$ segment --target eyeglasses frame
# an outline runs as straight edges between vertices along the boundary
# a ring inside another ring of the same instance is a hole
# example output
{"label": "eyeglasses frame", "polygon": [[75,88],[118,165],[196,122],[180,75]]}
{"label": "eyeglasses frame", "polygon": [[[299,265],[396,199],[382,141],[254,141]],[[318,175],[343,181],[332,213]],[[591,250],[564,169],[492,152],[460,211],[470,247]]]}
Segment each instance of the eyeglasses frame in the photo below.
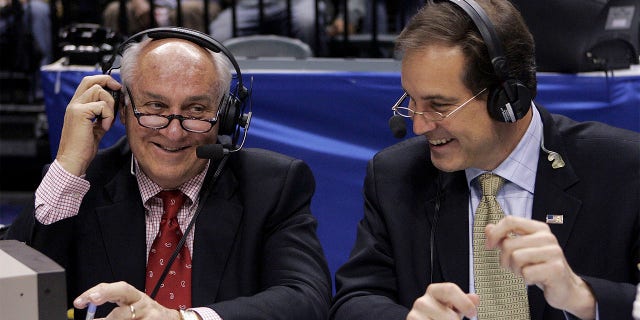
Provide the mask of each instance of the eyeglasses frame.
{"label": "eyeglasses frame", "polygon": [[[209,120],[205,119],[199,119],[190,117],[186,117],[178,114],[163,115],[157,114],[151,114],[139,112],[137,109],[129,87],[125,87],[130,100],[133,112],[136,118],[139,125],[146,128],[157,130],[163,129],[168,127],[173,119],[179,120],[181,128],[186,131],[194,133],[206,133],[211,131],[217,122],[219,117],[219,109],[216,113],[216,116],[212,119]],[[159,117],[168,119],[167,124],[163,126],[157,127],[150,127],[142,124],[140,120],[142,116]],[[211,125],[209,129],[205,131],[199,131],[186,128],[183,123],[184,120],[195,120],[205,122],[207,122]]]}
{"label": "eyeglasses frame", "polygon": [[[413,119],[414,115],[421,115],[424,119],[437,122],[442,121],[449,117],[487,90],[485,87],[473,96],[446,114],[436,111],[415,111],[407,107],[401,107],[400,104],[409,96],[405,90],[403,95],[397,100],[391,108],[394,114],[402,117],[407,118]],[[397,111],[398,109],[407,110],[410,114],[403,114]],[[438,117],[427,117],[426,114],[431,115],[435,115]]]}

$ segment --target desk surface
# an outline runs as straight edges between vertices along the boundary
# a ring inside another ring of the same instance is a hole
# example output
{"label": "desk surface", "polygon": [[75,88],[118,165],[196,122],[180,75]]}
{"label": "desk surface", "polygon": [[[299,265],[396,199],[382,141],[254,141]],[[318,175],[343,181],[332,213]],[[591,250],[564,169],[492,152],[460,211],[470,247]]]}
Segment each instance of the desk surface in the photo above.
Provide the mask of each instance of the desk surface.
{"label": "desk surface", "polygon": [[[246,84],[253,77],[251,98],[254,114],[246,146],[275,150],[305,160],[314,172],[317,184],[316,193],[312,202],[312,209],[319,221],[318,233],[326,252],[332,273],[346,260],[355,239],[356,226],[363,213],[363,203],[361,192],[367,161],[379,150],[396,142],[389,130],[387,122],[391,114],[390,107],[401,93],[399,62],[394,60],[337,60],[325,59],[303,60],[273,59],[269,60],[239,60]],[[553,112],[567,115],[577,120],[596,120],[640,132],[640,66],[631,70],[615,72],[613,77],[606,77],[601,73],[574,75],[540,73],[537,102]],[[82,76],[101,73],[97,68],[56,65],[45,66],[42,71],[46,110],[48,117],[52,158],[57,150],[65,108]],[[109,132],[102,141],[102,147],[110,145],[124,133],[124,129],[119,125]]]}

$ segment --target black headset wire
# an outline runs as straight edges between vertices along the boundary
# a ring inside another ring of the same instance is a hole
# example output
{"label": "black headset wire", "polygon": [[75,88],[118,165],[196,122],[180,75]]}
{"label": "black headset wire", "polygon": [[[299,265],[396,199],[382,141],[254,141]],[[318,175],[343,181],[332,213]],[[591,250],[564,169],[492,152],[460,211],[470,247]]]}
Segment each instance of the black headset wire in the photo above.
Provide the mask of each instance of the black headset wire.
{"label": "black headset wire", "polygon": [[438,220],[441,203],[442,193],[441,195],[442,184],[441,180],[442,172],[438,172],[438,175],[436,185],[436,189],[435,210],[431,228],[430,237],[430,280],[429,284],[433,283],[434,265],[434,254],[435,244],[434,246],[436,228]]}
{"label": "black headset wire", "polygon": [[206,201],[217,181],[225,165],[228,158],[228,154],[221,159],[209,183],[209,179],[205,179],[201,193],[199,198],[199,202],[198,206],[173,253],[165,267],[153,290],[149,296],[154,299],[158,292],[162,283],[169,272],[172,265],[185,243],[188,235],[193,227],[199,214],[202,210]]}

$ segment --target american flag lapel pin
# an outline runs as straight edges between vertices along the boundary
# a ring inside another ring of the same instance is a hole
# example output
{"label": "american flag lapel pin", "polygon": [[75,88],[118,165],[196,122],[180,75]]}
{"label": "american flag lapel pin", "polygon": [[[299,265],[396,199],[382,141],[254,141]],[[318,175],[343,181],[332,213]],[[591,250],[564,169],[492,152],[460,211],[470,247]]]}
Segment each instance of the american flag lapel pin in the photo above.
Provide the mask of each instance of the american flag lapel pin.
{"label": "american flag lapel pin", "polygon": [[549,214],[547,215],[546,216],[546,223],[549,224],[563,224],[563,215],[559,215]]}

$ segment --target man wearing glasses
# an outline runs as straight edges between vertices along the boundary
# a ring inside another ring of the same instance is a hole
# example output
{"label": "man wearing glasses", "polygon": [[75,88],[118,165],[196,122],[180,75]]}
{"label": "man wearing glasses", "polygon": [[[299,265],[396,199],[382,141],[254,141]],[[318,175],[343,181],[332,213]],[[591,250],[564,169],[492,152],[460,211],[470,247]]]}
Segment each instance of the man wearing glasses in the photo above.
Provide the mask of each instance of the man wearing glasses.
{"label": "man wearing glasses", "polygon": [[429,1],[409,23],[397,39],[396,47],[402,52],[401,80],[404,93],[392,108],[395,116],[409,118],[416,136],[381,151],[369,162],[364,185],[364,217],[358,225],[357,238],[349,259],[336,273],[336,294],[330,313],[331,319],[490,319],[630,319],[635,289],[640,277],[636,264],[640,261],[640,134],[597,123],[578,123],[566,117],[554,115],[532,101],[535,96],[536,80],[533,39],[519,13],[508,1],[453,0],[449,1]]}
{"label": "man wearing glasses", "polygon": [[[316,234],[317,221],[309,210],[315,184],[310,168],[304,162],[271,151],[256,149],[234,149],[221,159],[202,159],[196,156],[197,147],[217,143],[222,117],[220,110],[232,78],[228,58],[185,39],[168,37],[161,39],[144,39],[125,48],[120,69],[122,85],[108,75],[89,76],[83,79],[67,107],[59,150],[36,192],[34,211],[22,214],[11,227],[9,237],[23,240],[61,264],[66,270],[69,305],[75,307],[75,319],[83,319],[87,308],[97,316],[112,319],[326,319],[331,295],[331,282],[324,254]],[[126,136],[111,148],[98,151],[98,143],[115,121],[116,112],[126,129]],[[107,89],[126,92],[119,108]]]}

